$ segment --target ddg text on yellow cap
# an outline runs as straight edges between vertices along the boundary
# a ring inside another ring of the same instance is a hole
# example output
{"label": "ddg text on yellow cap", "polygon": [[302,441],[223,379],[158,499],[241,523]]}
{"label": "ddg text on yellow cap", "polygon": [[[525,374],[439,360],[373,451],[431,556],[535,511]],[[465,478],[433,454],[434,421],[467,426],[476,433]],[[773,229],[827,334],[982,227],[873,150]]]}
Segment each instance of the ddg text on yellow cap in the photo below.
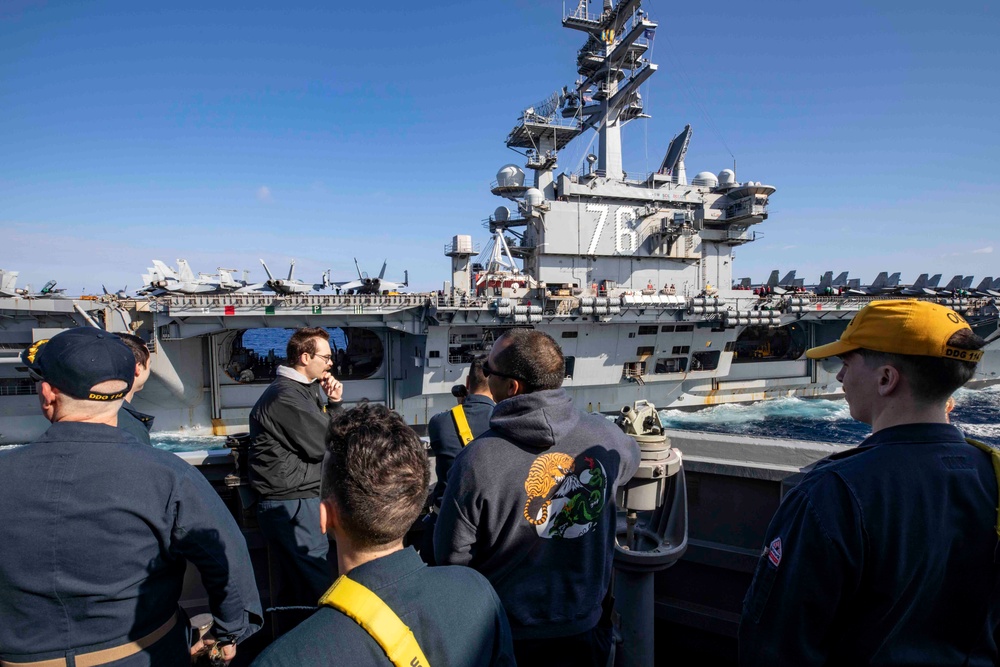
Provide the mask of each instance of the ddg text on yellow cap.
{"label": "ddg text on yellow cap", "polygon": [[838,341],[807,350],[806,354],[808,358],[819,359],[841,355],[854,350],[863,349],[896,354],[950,358],[962,361],[978,362],[983,356],[982,351],[962,349],[948,346],[949,339],[960,330],[970,328],[964,319],[952,309],[931,302],[909,299],[872,302],[857,313]]}

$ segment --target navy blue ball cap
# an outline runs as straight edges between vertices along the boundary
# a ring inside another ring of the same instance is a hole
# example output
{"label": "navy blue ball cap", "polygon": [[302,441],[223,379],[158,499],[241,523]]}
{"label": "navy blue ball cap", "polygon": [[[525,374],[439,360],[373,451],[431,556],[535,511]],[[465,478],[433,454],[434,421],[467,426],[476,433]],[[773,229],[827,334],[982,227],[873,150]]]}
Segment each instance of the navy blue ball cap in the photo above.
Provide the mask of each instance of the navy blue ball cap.
{"label": "navy blue ball cap", "polygon": [[[122,400],[132,386],[135,374],[135,358],[132,352],[115,334],[91,327],[80,327],[61,332],[50,339],[38,341],[21,353],[21,361],[27,366],[29,374],[36,380],[45,382],[75,398],[102,401]],[[119,380],[127,383],[125,389],[110,394],[91,391],[95,385],[112,380]]]}

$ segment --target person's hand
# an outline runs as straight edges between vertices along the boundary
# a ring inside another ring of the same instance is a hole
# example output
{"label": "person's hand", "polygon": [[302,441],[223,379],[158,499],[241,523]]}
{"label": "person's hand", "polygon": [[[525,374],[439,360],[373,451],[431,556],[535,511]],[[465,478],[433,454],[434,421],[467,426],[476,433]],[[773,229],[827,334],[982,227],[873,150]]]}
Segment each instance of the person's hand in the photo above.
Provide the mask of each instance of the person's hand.
{"label": "person's hand", "polygon": [[342,400],[343,392],[343,384],[339,381],[331,374],[327,373],[320,381],[323,389],[331,401],[335,402],[339,402]]}
{"label": "person's hand", "polygon": [[236,654],[236,643],[217,645],[214,639],[208,637],[200,640],[190,648],[192,658],[207,652],[213,665],[221,664],[226,665],[233,660]]}

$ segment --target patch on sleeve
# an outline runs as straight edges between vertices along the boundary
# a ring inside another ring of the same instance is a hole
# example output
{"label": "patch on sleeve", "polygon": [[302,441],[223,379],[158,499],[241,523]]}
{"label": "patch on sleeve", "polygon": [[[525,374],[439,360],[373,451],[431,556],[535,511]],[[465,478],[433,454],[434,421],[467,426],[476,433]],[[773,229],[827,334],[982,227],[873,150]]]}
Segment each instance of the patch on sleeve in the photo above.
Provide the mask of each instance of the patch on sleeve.
{"label": "patch on sleeve", "polygon": [[779,566],[782,556],[782,545],[781,538],[777,537],[769,545],[767,553],[769,562],[776,568]]}

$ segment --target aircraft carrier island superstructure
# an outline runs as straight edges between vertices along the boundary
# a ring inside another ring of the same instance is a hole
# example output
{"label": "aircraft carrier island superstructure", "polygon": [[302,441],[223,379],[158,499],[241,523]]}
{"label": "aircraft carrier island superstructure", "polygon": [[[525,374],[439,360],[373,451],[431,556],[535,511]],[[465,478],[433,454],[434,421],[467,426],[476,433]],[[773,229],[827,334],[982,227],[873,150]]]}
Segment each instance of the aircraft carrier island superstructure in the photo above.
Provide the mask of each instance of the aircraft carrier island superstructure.
{"label": "aircraft carrier island superstructure", "polygon": [[[493,341],[510,327],[537,327],[560,342],[566,357],[566,386],[580,407],[610,413],[645,398],[660,408],[692,408],[725,402],[761,400],[779,396],[822,397],[840,393],[834,370],[804,358],[805,348],[835,340],[858,309],[875,298],[928,298],[962,312],[977,332],[992,340],[972,386],[1000,382],[996,291],[947,291],[921,287],[912,294],[891,287],[835,288],[828,279],[815,288],[767,285],[755,291],[733,283],[732,249],[755,240],[755,227],[767,220],[772,185],[739,180],[731,169],[686,175],[685,160],[692,133],[689,125],[673,139],[657,172],[637,178],[623,170],[621,131],[625,124],[647,118],[639,88],[658,68],[645,57],[658,27],[635,0],[622,0],[593,14],[583,0],[563,20],[563,26],[581,33],[577,81],[522,112],[505,143],[526,158],[524,165],[504,165],[490,189],[507,200],[487,221],[491,236],[481,252],[470,235],[456,235],[444,249],[451,262],[451,280],[439,294],[403,294],[367,278],[324,294],[334,283],[307,285],[291,278],[250,286],[221,271],[218,282],[170,282],[154,268],[144,297],[107,294],[96,301],[0,295],[0,443],[26,442],[44,430],[31,381],[16,371],[16,354],[27,345],[67,326],[90,325],[138,334],[151,343],[153,376],[135,404],[156,416],[156,430],[225,434],[246,429],[250,410],[282,359],[258,354],[242,344],[247,329],[317,326],[342,329],[336,371],[344,381],[346,403],[367,399],[386,403],[416,426],[455,403],[449,388],[462,380],[473,357],[488,352]],[[578,173],[560,171],[558,153],[574,140],[597,133],[596,147]]]}

